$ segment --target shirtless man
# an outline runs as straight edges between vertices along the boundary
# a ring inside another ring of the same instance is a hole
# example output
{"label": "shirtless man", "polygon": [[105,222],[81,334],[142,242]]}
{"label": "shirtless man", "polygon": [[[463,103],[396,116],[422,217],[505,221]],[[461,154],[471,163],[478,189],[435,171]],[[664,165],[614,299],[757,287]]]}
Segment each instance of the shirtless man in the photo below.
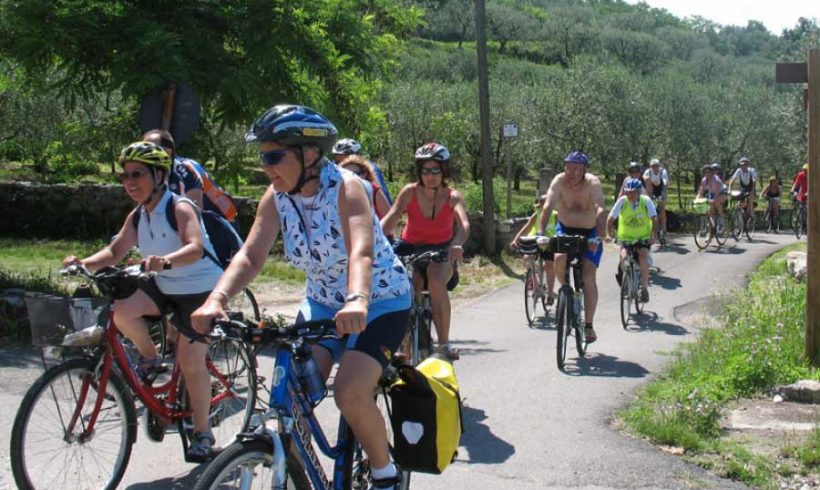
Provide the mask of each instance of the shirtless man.
{"label": "shirtless man", "polygon": [[[556,226],[556,235],[581,235],[587,238],[589,247],[584,256],[582,267],[582,276],[584,287],[585,333],[586,343],[593,343],[597,338],[593,323],[598,297],[596,274],[603,250],[601,237],[605,235],[606,213],[604,207],[604,196],[600,180],[588,172],[589,162],[587,157],[583,152],[573,151],[564,158],[565,171],[554,178],[546,195],[546,199],[538,226],[539,235],[543,235],[546,224],[545,217],[551,216],[552,210],[558,208],[558,222]],[[556,277],[560,283],[563,279],[566,265],[566,254],[555,254],[554,260]]]}

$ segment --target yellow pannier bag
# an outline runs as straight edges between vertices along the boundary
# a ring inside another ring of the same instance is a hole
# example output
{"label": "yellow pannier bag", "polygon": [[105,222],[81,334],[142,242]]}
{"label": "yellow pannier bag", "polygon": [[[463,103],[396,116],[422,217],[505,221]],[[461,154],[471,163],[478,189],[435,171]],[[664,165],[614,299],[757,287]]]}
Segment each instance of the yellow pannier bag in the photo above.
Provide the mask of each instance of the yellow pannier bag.
{"label": "yellow pannier bag", "polygon": [[387,390],[391,403],[390,420],[393,431],[394,460],[403,470],[439,474],[454,460],[463,430],[461,412],[461,401],[459,393],[458,384],[452,364],[436,357],[430,357],[414,368],[408,365],[397,366],[398,378]]}

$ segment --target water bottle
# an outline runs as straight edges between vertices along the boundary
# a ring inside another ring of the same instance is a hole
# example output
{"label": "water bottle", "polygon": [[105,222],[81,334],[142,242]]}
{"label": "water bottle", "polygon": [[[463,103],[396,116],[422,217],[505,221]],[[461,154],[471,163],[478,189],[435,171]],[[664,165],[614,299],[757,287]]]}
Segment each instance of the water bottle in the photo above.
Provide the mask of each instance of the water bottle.
{"label": "water bottle", "polygon": [[91,290],[87,285],[81,285],[76,288],[70,301],[70,306],[69,310],[75,332],[95,325],[97,320],[93,306]]}
{"label": "water bottle", "polygon": [[306,397],[311,404],[315,405],[325,397],[326,393],[326,386],[322,375],[314,358],[308,346],[303,346],[298,355],[297,361],[300,368],[300,378]]}

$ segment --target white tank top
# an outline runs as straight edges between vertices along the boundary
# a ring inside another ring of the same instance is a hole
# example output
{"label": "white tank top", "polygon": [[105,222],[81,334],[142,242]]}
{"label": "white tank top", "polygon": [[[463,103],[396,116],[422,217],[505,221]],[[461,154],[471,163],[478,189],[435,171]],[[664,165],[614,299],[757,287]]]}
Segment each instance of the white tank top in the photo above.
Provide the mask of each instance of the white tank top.
{"label": "white tank top", "polygon": [[[172,197],[171,191],[166,190],[154,210],[149,213],[142,205],[139,210],[140,214],[138,229],[138,248],[143,256],[154,255],[163,256],[178,250],[183,246],[177,231],[173,231],[166,216],[167,201]],[[156,278],[157,285],[162,293],[170,295],[195,294],[212,291],[223,271],[217,264],[204,256],[192,264],[175,266],[171,269],[157,273]],[[215,256],[214,251],[200,215],[199,220],[203,244],[208,251]],[[184,202],[196,208],[194,202],[181,197],[178,202]]]}

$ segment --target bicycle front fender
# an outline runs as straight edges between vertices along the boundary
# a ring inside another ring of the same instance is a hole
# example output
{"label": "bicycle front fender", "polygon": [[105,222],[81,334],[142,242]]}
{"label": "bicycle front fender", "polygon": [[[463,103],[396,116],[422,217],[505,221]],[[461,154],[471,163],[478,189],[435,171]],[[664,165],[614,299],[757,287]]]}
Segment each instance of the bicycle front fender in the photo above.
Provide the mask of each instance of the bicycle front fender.
{"label": "bicycle front fender", "polygon": [[272,488],[283,488],[287,482],[286,463],[286,455],[281,437],[277,429],[266,425],[258,428],[252,432],[248,432],[237,434],[237,441],[240,442],[251,440],[262,441],[271,445],[273,481]]}

